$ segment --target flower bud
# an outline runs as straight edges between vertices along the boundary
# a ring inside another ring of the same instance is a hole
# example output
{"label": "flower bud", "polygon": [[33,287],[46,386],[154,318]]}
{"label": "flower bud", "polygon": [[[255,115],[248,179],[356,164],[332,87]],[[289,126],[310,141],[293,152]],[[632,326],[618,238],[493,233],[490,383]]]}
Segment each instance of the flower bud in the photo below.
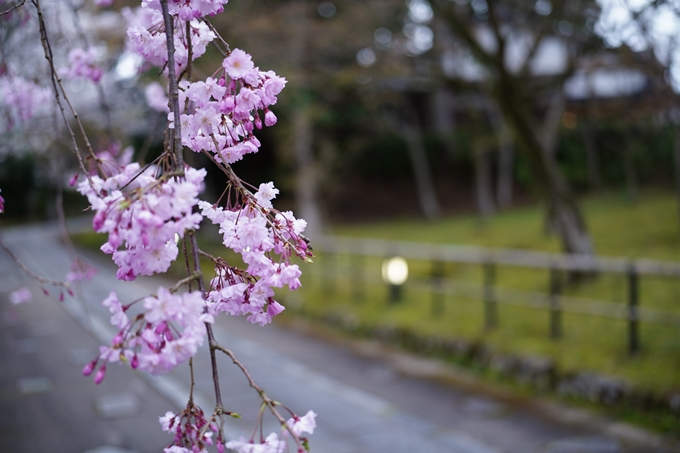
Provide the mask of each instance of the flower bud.
{"label": "flower bud", "polygon": [[226,114],[233,112],[235,106],[233,97],[231,96],[226,96],[225,98],[220,101],[219,100],[218,107],[220,112]]}
{"label": "flower bud", "polygon": [[93,228],[97,233],[102,228],[106,219],[106,215],[105,211],[100,211],[94,216],[93,221]]}
{"label": "flower bud", "polygon": [[78,179],[79,173],[80,172],[76,172],[73,177],[69,180],[69,184],[71,187],[75,186],[76,183]]}
{"label": "flower bud", "polygon": [[167,325],[165,321],[162,321],[155,329],[155,333],[157,334],[161,334],[167,330]]}
{"label": "flower bud", "polygon": [[277,122],[277,118],[275,114],[271,111],[266,109],[265,114],[265,125],[268,127],[274,126]]}
{"label": "flower bud", "polygon": [[98,384],[102,382],[106,374],[106,365],[103,365],[97,372],[94,379],[95,384]]}
{"label": "flower bud", "polygon": [[92,373],[97,362],[97,359],[94,360],[86,365],[83,369],[82,372],[84,376],[88,376]]}

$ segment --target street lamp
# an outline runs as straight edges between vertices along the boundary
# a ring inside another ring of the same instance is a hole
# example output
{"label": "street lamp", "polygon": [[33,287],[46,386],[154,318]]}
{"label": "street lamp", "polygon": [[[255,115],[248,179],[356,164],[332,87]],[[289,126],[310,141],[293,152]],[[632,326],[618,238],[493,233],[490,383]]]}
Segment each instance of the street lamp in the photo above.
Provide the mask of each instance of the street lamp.
{"label": "street lamp", "polygon": [[382,268],[382,277],[384,282],[390,285],[389,302],[391,303],[395,303],[399,301],[401,297],[401,288],[408,278],[408,266],[406,260],[401,257],[392,257],[383,261]]}

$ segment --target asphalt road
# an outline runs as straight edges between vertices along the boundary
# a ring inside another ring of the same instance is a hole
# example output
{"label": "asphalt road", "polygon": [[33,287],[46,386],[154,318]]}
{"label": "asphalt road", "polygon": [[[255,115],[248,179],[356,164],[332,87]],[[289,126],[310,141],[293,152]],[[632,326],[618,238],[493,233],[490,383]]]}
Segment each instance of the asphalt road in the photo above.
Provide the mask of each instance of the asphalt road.
{"label": "asphalt road", "polygon": [[[239,318],[220,319],[215,327],[218,341],[236,352],[268,394],[301,415],[311,408],[317,413],[317,430],[311,438],[312,453],[377,453],[424,452],[479,453],[654,452],[679,451],[655,435],[566,408],[505,397],[502,393],[483,391],[467,378],[458,379],[459,386],[434,380],[453,372],[439,363],[392,351],[376,343],[321,340],[318,335],[310,335],[310,326],[298,323],[291,328],[253,326]],[[146,277],[130,283],[116,281],[114,267],[107,257],[96,260],[97,276],[78,290],[76,296],[59,303],[57,295],[44,296],[38,284],[22,274],[5,253],[0,253],[0,452],[102,453],[159,452],[172,440],[160,430],[157,418],[168,410],[177,411],[187,401],[189,380],[188,366],[183,366],[161,378],[152,378],[123,366],[109,366],[106,379],[98,386],[81,374],[82,366],[95,356],[98,346],[114,336],[108,322],[108,311],[99,303],[115,288],[121,301],[130,301],[154,292],[164,280]],[[71,264],[54,225],[33,225],[2,231],[3,237],[29,268],[46,277],[63,279]],[[250,435],[259,407],[257,395],[249,388],[243,375],[225,358],[220,361],[221,390],[228,409],[244,415],[228,425],[229,436]],[[196,357],[197,402],[207,411],[212,410],[212,380],[208,370],[208,355],[205,347]],[[16,307],[8,302],[8,293],[22,286],[31,287],[34,300]],[[265,427],[275,431],[277,425],[270,418]]]}

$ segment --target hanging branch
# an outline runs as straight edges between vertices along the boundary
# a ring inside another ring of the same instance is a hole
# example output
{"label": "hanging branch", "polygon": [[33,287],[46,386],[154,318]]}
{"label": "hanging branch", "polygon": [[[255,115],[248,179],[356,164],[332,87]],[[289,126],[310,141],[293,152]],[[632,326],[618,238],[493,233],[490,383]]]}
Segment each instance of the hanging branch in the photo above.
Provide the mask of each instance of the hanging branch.
{"label": "hanging branch", "polygon": [[275,407],[281,404],[271,399],[266,393],[263,388],[259,386],[250,373],[248,369],[235,355],[231,350],[220,345],[215,341],[211,341],[210,346],[211,350],[217,350],[227,355],[233,362],[244,374],[251,388],[255,390],[273,415],[290,434],[297,444],[299,449],[303,448],[301,440],[295,433]]}
{"label": "hanging branch", "polygon": [[184,172],[184,164],[182,152],[183,150],[181,138],[181,127],[177,77],[175,71],[175,66],[174,27],[174,23],[173,18],[169,15],[167,0],[160,0],[165,27],[167,48],[168,53],[167,66],[168,71],[170,99],[172,105],[174,132],[170,150],[174,159],[174,168]]}
{"label": "hanging branch", "polygon": [[24,5],[26,1],[27,0],[23,0],[21,1],[15,5],[4,11],[0,12],[0,17],[10,13],[16,9]]}
{"label": "hanging branch", "polygon": [[45,57],[48,61],[51,75],[51,79],[56,101],[61,113],[62,118],[69,132],[72,142],[73,150],[78,160],[81,169],[89,179],[89,173],[86,168],[79,150],[75,134],[66,117],[65,110],[61,101],[61,93],[69,108],[79,128],[82,137],[85,142],[89,155],[93,160],[99,171],[103,172],[100,163],[93,150],[78,114],[67,96],[63,86],[62,81],[58,74],[54,65],[54,57],[49,40],[46,26],[41,6],[39,0],[30,0],[37,10],[38,16],[41,40]]}
{"label": "hanging branch", "polygon": [[35,280],[42,284],[47,284],[67,289],[69,292],[71,291],[69,283],[64,281],[59,281],[43,277],[35,273],[26,266],[24,264],[14,253],[7,245],[4,241],[0,235],[0,245],[10,257],[20,268],[24,272],[29,276]]}

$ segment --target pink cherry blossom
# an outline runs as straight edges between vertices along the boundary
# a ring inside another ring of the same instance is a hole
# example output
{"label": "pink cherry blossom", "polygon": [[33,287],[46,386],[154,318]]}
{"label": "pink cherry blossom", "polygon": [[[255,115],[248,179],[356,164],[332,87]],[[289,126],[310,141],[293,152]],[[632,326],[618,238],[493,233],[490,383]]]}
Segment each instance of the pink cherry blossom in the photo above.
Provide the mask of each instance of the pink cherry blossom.
{"label": "pink cherry blossom", "polygon": [[240,79],[246,76],[251,71],[254,69],[254,64],[250,55],[240,49],[233,49],[229,55],[224,60],[222,64],[230,77],[234,79]]}
{"label": "pink cherry blossom", "polygon": [[17,305],[26,302],[30,302],[32,298],[31,291],[27,287],[23,287],[9,294],[9,299],[12,304]]}
{"label": "pink cherry blossom", "polygon": [[10,129],[15,123],[26,121],[32,118],[38,113],[44,109],[50,96],[50,90],[40,86],[32,82],[19,77],[13,77],[6,75],[0,77],[0,107],[5,107],[8,111],[8,125]]}
{"label": "pink cherry blossom", "polygon": [[303,417],[299,417],[295,416],[287,421],[287,424],[295,434],[295,435],[300,436],[305,433],[313,434],[314,430],[316,427],[316,423],[315,419],[317,414],[314,411],[310,410]]}
{"label": "pink cherry blossom", "polygon": [[153,82],[146,87],[145,92],[145,97],[148,105],[154,110],[161,112],[169,112],[168,102],[168,98],[165,89],[157,82]]}
{"label": "pink cherry blossom", "polygon": [[[184,180],[176,178],[159,181],[154,176],[155,168],[151,167],[142,172],[138,164],[134,163],[122,167],[119,172],[104,180],[95,175],[79,184],[78,190],[87,197],[96,213],[93,223],[95,231],[109,234],[108,240],[102,247],[102,251],[112,254],[114,262],[120,267],[116,277],[122,280],[134,280],[137,276],[165,272],[177,257],[178,249],[174,239],[183,236],[186,229],[198,229],[202,216],[191,211],[198,201],[197,197],[202,188],[202,182],[206,174],[206,170],[187,169]],[[120,192],[119,188],[125,188],[126,192]],[[122,245],[126,245],[124,249],[117,249]]]}
{"label": "pink cherry blossom", "polygon": [[69,78],[82,77],[98,83],[103,75],[103,69],[95,64],[97,57],[97,52],[95,48],[88,48],[87,50],[79,48],[72,48],[68,54],[69,66],[62,69],[62,75]]}

